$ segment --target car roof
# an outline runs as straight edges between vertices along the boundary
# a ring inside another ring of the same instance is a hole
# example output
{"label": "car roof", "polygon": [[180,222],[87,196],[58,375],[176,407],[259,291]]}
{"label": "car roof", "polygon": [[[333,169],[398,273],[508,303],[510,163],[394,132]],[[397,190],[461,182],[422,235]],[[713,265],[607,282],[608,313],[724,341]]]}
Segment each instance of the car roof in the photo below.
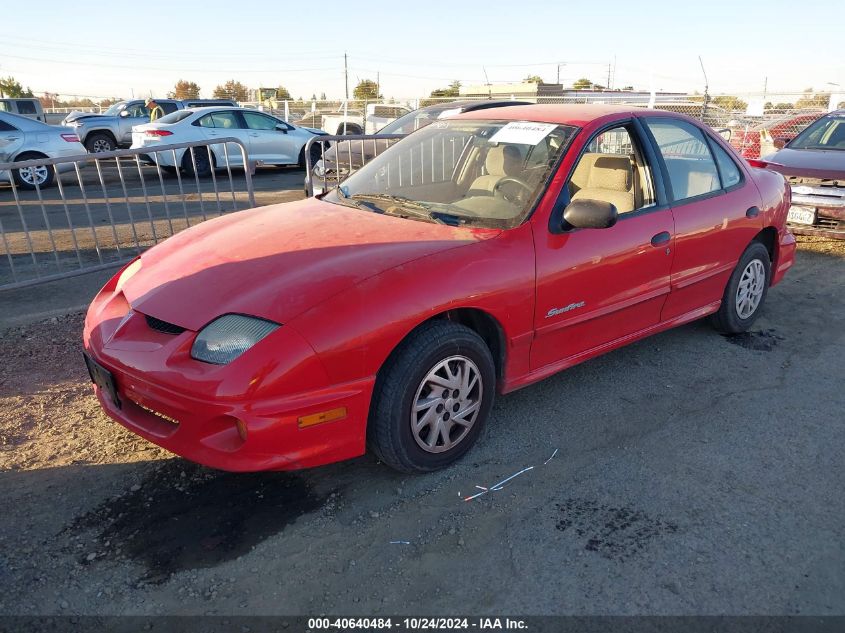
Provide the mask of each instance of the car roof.
{"label": "car roof", "polygon": [[4,111],[0,111],[0,117],[7,119],[9,123],[23,130],[27,129],[32,129],[49,128],[54,127],[32,118]]}
{"label": "car roof", "polygon": [[[185,108],[186,111],[197,113],[203,113],[219,111],[232,110],[242,111],[246,109],[238,106],[216,105],[212,105],[208,106],[196,107]],[[261,111],[255,110],[249,110],[252,111],[259,112]],[[269,114],[268,112],[263,114]]]}
{"label": "car roof", "polygon": [[458,114],[453,118],[468,119],[487,119],[493,116],[498,120],[517,121],[525,120],[581,126],[601,118],[616,115],[642,115],[647,112],[659,116],[670,116],[682,119],[690,119],[684,115],[669,111],[653,110],[635,106],[628,106],[597,104],[534,104],[530,105],[497,107],[495,114],[484,110],[471,111]]}
{"label": "car roof", "polygon": [[495,107],[522,105],[532,105],[531,102],[506,99],[491,100],[489,99],[471,99],[467,100],[459,100],[432,104],[422,107],[419,111],[460,109],[465,112],[479,109],[487,109]]}

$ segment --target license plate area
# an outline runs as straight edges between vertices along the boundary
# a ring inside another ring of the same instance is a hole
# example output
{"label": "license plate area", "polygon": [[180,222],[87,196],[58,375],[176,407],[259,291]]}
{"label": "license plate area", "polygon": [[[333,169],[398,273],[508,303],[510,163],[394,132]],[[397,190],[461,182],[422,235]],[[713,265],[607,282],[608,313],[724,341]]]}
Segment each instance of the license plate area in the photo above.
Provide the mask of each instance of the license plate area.
{"label": "license plate area", "polygon": [[83,352],[83,356],[92,382],[100,388],[103,392],[107,394],[113,403],[118,409],[122,408],[122,403],[119,397],[115,379],[112,373],[93,359],[87,353]]}
{"label": "license plate area", "polygon": [[792,206],[790,208],[787,217],[787,221],[791,223],[809,225],[815,224],[816,220],[816,210],[810,207],[798,206]]}

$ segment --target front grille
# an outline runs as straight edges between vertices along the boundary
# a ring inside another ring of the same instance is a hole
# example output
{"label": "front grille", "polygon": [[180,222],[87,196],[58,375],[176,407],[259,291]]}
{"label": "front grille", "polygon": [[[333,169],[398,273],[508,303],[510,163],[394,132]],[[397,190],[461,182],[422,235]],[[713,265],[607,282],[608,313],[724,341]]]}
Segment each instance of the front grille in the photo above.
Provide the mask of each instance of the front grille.
{"label": "front grille", "polygon": [[180,334],[185,331],[185,328],[179,326],[156,318],[149,315],[145,315],[146,322],[150,328],[165,334],[176,335]]}
{"label": "front grille", "polygon": [[831,218],[819,215],[817,219],[816,227],[817,226],[821,228],[834,229],[839,229],[839,222],[836,218]]}

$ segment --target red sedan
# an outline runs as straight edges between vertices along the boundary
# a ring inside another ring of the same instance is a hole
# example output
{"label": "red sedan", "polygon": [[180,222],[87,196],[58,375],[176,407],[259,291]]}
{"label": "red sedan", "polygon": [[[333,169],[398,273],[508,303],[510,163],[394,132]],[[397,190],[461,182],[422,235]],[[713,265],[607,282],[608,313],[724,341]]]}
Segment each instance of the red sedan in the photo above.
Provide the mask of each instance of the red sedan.
{"label": "red sedan", "polygon": [[299,469],[355,457],[370,449],[387,464],[407,472],[431,471],[449,465],[473,446],[490,414],[493,398],[644,337],[709,315],[718,330],[729,335],[747,330],[760,313],[769,287],[779,282],[794,261],[795,241],[785,224],[791,193],[780,173],[749,167],[720,137],[686,116],[665,112],[597,106],[536,105],[467,113],[433,124],[406,137],[321,198],[254,209],[202,223],[147,251],[108,282],[90,306],[83,334],[86,360],[104,411],[130,430],[188,459],[225,470]]}

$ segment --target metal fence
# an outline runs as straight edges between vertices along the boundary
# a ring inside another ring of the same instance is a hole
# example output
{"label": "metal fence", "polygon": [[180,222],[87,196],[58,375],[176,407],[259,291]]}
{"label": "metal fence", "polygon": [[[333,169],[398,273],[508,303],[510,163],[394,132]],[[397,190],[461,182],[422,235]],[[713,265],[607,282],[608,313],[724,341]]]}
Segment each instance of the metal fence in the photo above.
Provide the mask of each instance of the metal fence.
{"label": "metal fence", "polygon": [[377,156],[398,140],[405,136],[400,134],[376,134],[374,135],[331,135],[315,136],[306,143],[304,155],[306,168],[305,189],[306,196],[317,195],[335,187],[349,175]]}
{"label": "metal fence", "polygon": [[0,163],[0,182],[8,180],[10,187],[0,187],[0,290],[18,288],[113,267],[129,260],[147,248],[185,228],[225,213],[255,206],[252,176],[255,165],[250,162],[246,147],[236,138],[220,138],[213,142],[192,142],[51,159],[44,158],[10,163]]}

